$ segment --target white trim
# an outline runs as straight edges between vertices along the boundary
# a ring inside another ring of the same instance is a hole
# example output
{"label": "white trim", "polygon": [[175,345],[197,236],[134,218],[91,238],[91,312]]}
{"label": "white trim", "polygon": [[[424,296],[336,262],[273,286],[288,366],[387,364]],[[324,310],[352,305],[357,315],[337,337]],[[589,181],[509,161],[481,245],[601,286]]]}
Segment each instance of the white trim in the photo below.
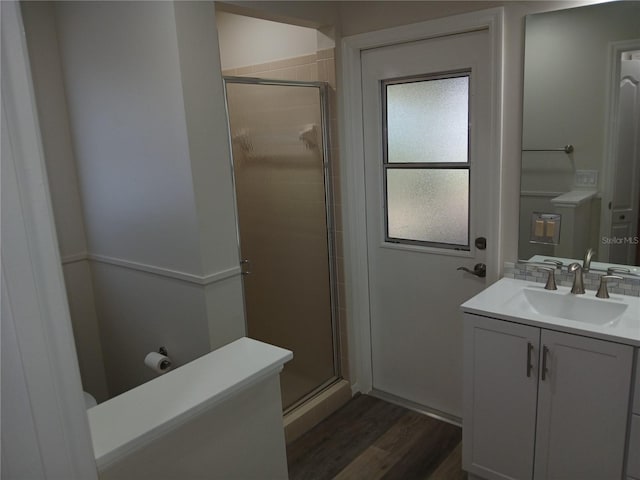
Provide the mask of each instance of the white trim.
{"label": "white trim", "polygon": [[470,250],[458,250],[451,248],[442,248],[409,244],[401,243],[381,242],[378,247],[394,250],[406,251],[429,254],[435,254],[443,256],[450,256],[466,258],[470,258],[474,257],[474,252],[471,250],[474,246],[469,246]]}
{"label": "white trim", "polygon": [[503,46],[503,8],[501,7],[346,37],[342,39],[341,48],[342,57],[341,98],[340,114],[342,127],[341,157],[346,168],[342,180],[342,190],[344,210],[344,256],[346,260],[346,288],[348,319],[349,359],[352,370],[352,391],[370,392],[372,384],[369,296],[367,254],[367,241],[364,162],[364,148],[361,85],[361,51],[389,45],[484,29],[489,29],[491,45],[492,79],[491,120],[493,136],[491,140],[490,192],[489,209],[497,214],[491,216],[488,230],[494,235],[490,240],[487,252],[487,282],[491,283],[498,279],[502,263],[501,253],[502,231],[501,214],[503,201],[502,196]]}
{"label": "white trim", "polygon": [[547,197],[551,198],[559,196],[567,192],[563,192],[542,191],[528,190],[523,190],[519,193],[521,197]]}
{"label": "white trim", "polygon": [[[614,185],[614,174],[613,161],[607,161],[614,158],[617,152],[617,146],[615,140],[617,129],[620,72],[621,64],[621,54],[625,51],[640,49],[640,41],[636,39],[627,41],[613,42],[609,43],[607,63],[609,75],[607,79],[605,103],[607,107],[605,122],[606,128],[603,155],[604,160],[603,164],[601,181],[602,199],[600,230],[600,238],[611,235],[612,218],[611,211],[608,207],[608,203],[612,200]],[[609,245],[605,243],[600,243],[601,258],[609,258]]]}
{"label": "white trim", "polygon": [[199,275],[141,263],[109,256],[89,253],[87,259],[93,261],[125,268],[179,280],[197,285],[204,286],[231,278],[241,274],[241,269],[239,266],[205,275]]}
{"label": "white trim", "polygon": [[204,286],[231,278],[241,274],[241,269],[239,266],[216,272],[205,275],[199,275],[152,265],[136,262],[120,258],[86,252],[78,252],[61,258],[61,264],[66,265],[83,261],[92,261],[121,267],[165,277],[175,279],[194,284]]}
{"label": "white trim", "polygon": [[[98,478],[93,454],[70,318],[62,273],[44,161],[19,2],[1,1],[2,97],[2,266],[3,296],[11,315],[1,321],[13,322],[18,358],[10,358],[12,375],[8,380],[2,375],[2,389],[12,391],[15,386],[23,390],[25,403],[2,412],[2,428],[15,434],[9,439],[12,448],[20,447],[20,456],[8,455],[9,447],[2,443],[2,461],[7,462],[9,475],[16,478],[33,471],[30,464],[40,462],[42,474],[32,478],[58,478],[92,480]],[[29,419],[35,433],[29,441],[25,422]]]}
{"label": "white trim", "polygon": [[61,257],[61,261],[62,265],[65,265],[89,260],[89,256],[88,252],[85,251],[77,253],[68,255]]}

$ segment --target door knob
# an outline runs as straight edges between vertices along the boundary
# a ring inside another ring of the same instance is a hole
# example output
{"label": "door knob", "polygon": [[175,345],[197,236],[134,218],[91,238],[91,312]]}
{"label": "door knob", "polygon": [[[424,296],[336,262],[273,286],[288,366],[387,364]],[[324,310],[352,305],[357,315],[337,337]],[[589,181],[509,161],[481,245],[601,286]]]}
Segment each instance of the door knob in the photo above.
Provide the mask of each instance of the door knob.
{"label": "door knob", "polygon": [[457,268],[457,270],[461,270],[482,278],[486,277],[486,265],[483,263],[479,263],[475,265],[473,270],[468,269],[467,267],[463,267],[463,266]]}

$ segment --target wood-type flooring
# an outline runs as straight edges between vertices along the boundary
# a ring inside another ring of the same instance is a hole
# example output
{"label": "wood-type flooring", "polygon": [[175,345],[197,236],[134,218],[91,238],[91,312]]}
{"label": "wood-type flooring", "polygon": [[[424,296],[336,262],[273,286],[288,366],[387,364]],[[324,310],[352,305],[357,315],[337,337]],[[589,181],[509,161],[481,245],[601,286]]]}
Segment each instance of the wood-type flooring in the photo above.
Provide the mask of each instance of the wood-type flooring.
{"label": "wood-type flooring", "polygon": [[288,445],[287,451],[290,480],[360,479],[365,480],[383,479],[388,480],[465,480],[468,476],[461,470],[461,428],[367,395],[359,395],[304,435]]}

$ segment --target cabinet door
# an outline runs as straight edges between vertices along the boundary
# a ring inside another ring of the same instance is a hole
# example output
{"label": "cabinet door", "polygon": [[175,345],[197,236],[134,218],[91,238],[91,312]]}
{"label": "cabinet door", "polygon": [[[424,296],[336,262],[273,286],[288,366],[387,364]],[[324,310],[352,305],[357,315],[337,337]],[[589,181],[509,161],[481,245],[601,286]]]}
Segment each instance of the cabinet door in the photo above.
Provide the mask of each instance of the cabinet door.
{"label": "cabinet door", "polygon": [[[572,479],[588,480],[617,479],[622,478],[624,451],[631,379],[632,347],[575,335],[542,330],[537,430],[534,476],[535,480]],[[544,373],[544,363],[548,368]]]}
{"label": "cabinet door", "polygon": [[531,479],[533,470],[537,384],[537,363],[540,329],[469,314],[465,314],[464,333],[465,350],[464,369],[463,463],[464,469],[485,479]]}

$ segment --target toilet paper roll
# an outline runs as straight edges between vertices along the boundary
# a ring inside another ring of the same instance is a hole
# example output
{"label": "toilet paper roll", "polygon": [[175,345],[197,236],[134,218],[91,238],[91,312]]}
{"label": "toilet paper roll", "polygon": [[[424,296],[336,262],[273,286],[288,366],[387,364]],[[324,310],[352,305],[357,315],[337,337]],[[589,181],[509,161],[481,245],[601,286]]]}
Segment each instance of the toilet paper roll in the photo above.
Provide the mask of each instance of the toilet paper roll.
{"label": "toilet paper roll", "polygon": [[161,374],[165,373],[171,369],[172,363],[171,359],[167,356],[161,354],[157,352],[149,352],[146,356],[144,361],[145,365],[153,370],[157,373]]}

